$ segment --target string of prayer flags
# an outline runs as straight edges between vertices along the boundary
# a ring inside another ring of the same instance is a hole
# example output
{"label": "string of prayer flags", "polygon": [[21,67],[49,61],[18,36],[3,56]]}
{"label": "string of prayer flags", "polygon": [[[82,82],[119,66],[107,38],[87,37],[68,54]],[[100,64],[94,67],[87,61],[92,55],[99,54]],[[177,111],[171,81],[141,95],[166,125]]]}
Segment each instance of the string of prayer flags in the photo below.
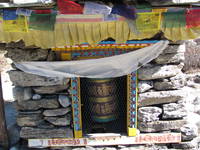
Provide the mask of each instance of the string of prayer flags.
{"label": "string of prayer flags", "polygon": [[54,27],[56,19],[56,14],[32,14],[29,19],[29,29],[42,30],[48,30],[53,31],[54,29]]}
{"label": "string of prayer flags", "polygon": [[193,10],[188,10],[186,13],[186,26],[187,28],[196,27],[200,26],[200,9],[191,9]]}
{"label": "string of prayer flags", "polygon": [[16,20],[18,16],[16,13],[16,10],[12,10],[4,9],[3,12],[3,20]]}
{"label": "string of prayer flags", "polygon": [[82,6],[72,1],[68,0],[57,0],[57,3],[60,15],[61,14],[81,14],[83,13],[83,9]]}
{"label": "string of prayer flags", "polygon": [[138,13],[138,16],[136,20],[136,27],[139,32],[143,32],[158,31],[160,30],[161,17],[161,13],[155,12],[149,12],[145,13]]}
{"label": "string of prayer flags", "polygon": [[39,10],[34,10],[35,14],[51,14],[52,13],[51,9],[46,9],[42,10],[43,9]]}
{"label": "string of prayer flags", "polygon": [[185,11],[180,11],[176,12],[166,12],[161,15],[163,15],[163,19],[162,26],[164,28],[177,28],[184,27],[186,26],[186,22]]}
{"label": "string of prayer flags", "polygon": [[17,8],[16,13],[18,15],[31,16],[31,15],[33,11],[28,9],[21,8]]}
{"label": "string of prayer flags", "polygon": [[96,14],[100,14],[109,15],[111,13],[112,9],[112,8],[108,6],[103,4],[99,4],[95,2],[85,2],[83,14],[89,14],[87,15]]}
{"label": "string of prayer flags", "polygon": [[119,4],[115,4],[112,9],[112,12],[110,13],[115,14],[125,17],[125,18],[135,20],[136,18],[136,12],[135,8],[127,5]]}
{"label": "string of prayer flags", "polygon": [[28,32],[27,18],[24,16],[18,16],[17,19],[13,20],[3,20],[3,30],[6,32]]}

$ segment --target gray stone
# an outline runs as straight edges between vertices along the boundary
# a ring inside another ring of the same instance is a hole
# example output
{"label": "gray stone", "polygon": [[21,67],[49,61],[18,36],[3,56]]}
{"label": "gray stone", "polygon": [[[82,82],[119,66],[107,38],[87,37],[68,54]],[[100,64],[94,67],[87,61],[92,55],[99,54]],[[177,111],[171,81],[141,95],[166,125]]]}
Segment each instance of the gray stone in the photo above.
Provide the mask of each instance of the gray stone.
{"label": "gray stone", "polygon": [[184,142],[172,144],[172,147],[175,148],[184,150],[188,149],[186,150],[200,150],[196,147],[199,145],[195,142],[191,141],[187,142]]}
{"label": "gray stone", "polygon": [[140,107],[143,106],[147,106],[151,105],[167,103],[176,102],[183,99],[185,97],[186,93],[185,91],[179,90],[174,90],[172,91],[166,91],[152,92],[148,92],[139,94],[138,104]]}
{"label": "gray stone", "polygon": [[138,88],[138,92],[141,93],[145,92],[152,88],[153,88],[153,82],[151,81],[139,81]]}
{"label": "gray stone", "polygon": [[6,44],[6,48],[24,48],[25,46],[25,44],[23,40],[18,40],[20,41],[14,42],[12,41]]}
{"label": "gray stone", "polygon": [[171,121],[163,121],[147,122],[139,122],[139,130],[142,132],[153,132],[164,131],[178,129],[182,127],[183,125],[187,123],[185,120],[173,120]]}
{"label": "gray stone", "polygon": [[179,89],[183,88],[186,84],[186,82],[185,75],[183,74],[180,74],[176,75],[177,76],[171,78],[167,81],[155,81],[154,84],[154,88],[157,90],[166,90]]}
{"label": "gray stone", "polygon": [[162,113],[162,109],[158,107],[141,107],[143,108],[139,108],[138,113],[138,120],[142,122],[146,122],[157,121],[159,120],[159,117],[158,116]]}
{"label": "gray stone", "polygon": [[56,55],[55,51],[49,50],[48,56],[47,57],[47,61],[56,61]]}
{"label": "gray stone", "polygon": [[200,114],[200,98],[198,95],[193,101],[192,103],[193,107],[193,112],[198,114],[199,116]]}
{"label": "gray stone", "polygon": [[41,108],[45,108],[50,109],[59,108],[59,104],[57,100],[58,99],[54,99],[55,98],[51,99],[46,99],[36,100],[32,100],[26,101],[22,103],[18,103],[18,108],[21,110],[37,110]]}
{"label": "gray stone", "polygon": [[178,130],[179,131],[182,133],[182,141],[190,141],[196,137],[198,136],[198,127],[195,125],[191,124],[187,124],[185,125]]}
{"label": "gray stone", "polygon": [[159,56],[155,59],[155,62],[158,64],[177,64],[184,61],[185,57],[184,58],[184,53],[178,53],[176,54],[163,54]]}
{"label": "gray stone", "polygon": [[42,116],[41,114],[31,114],[27,115],[18,115],[17,118],[17,122],[18,126],[22,127],[25,126],[34,127],[34,126],[36,127],[37,126],[43,121]]}
{"label": "gray stone", "polygon": [[140,68],[138,71],[138,78],[141,80],[149,80],[158,79],[170,77],[176,76],[179,72],[180,74],[180,68],[178,66],[174,65],[167,65],[163,66],[159,66],[147,67]]}
{"label": "gray stone", "polygon": [[36,115],[42,114],[42,111],[40,110],[36,110],[38,111],[18,111],[19,116],[22,115],[31,115],[38,114]]}
{"label": "gray stone", "polygon": [[70,96],[64,95],[59,95],[59,96],[58,100],[62,107],[66,107],[65,108],[71,105],[71,101],[69,97]]}
{"label": "gray stone", "polygon": [[73,148],[73,150],[86,150],[86,148],[85,147],[82,147],[78,148]]}
{"label": "gray stone", "polygon": [[169,54],[180,53],[184,53],[186,50],[186,46],[184,42],[183,44],[179,45],[169,45],[163,52],[163,54]]}
{"label": "gray stone", "polygon": [[164,104],[163,107],[163,113],[162,118],[165,119],[176,119],[185,117],[187,114],[187,113],[186,109],[184,105],[180,103],[171,103],[169,104]]}
{"label": "gray stone", "polygon": [[73,150],[73,147],[68,146],[66,147],[50,147],[50,150]]}
{"label": "gray stone", "polygon": [[66,126],[70,125],[71,120],[71,116],[67,115],[68,116],[56,117],[44,117],[45,120],[52,124],[56,126]]}
{"label": "gray stone", "polygon": [[13,90],[13,95],[14,99],[19,101],[30,100],[32,98],[33,92],[31,88],[16,87],[14,87]]}
{"label": "gray stone", "polygon": [[41,138],[46,138],[44,139],[53,138],[73,138],[73,133],[72,129],[64,127],[62,128],[63,127],[51,129],[44,129],[28,127],[23,127],[20,132],[20,137],[25,139],[36,138],[40,139]]}
{"label": "gray stone", "polygon": [[95,148],[90,146],[86,146],[86,150],[95,150]]}
{"label": "gray stone", "polygon": [[71,111],[71,107],[67,107],[69,108],[64,108],[49,110],[45,110],[43,113],[44,116],[60,116],[65,115],[69,112]]}
{"label": "gray stone", "polygon": [[105,147],[104,150],[116,150],[116,148],[112,147]]}
{"label": "gray stone", "polygon": [[48,56],[48,50],[42,49],[27,49],[11,48],[7,48],[6,51],[7,49],[7,54],[5,56],[9,58],[15,62],[28,61],[43,61],[47,60]]}
{"label": "gray stone", "polygon": [[33,100],[38,100],[42,98],[42,96],[38,94],[34,94],[32,97]]}
{"label": "gray stone", "polygon": [[45,77],[31,74],[16,70],[12,70],[8,72],[11,80],[12,81],[14,85],[19,86],[25,87],[38,86],[47,86],[60,85],[64,85],[69,82],[69,79],[65,78],[51,77]]}
{"label": "gray stone", "polygon": [[[36,87],[32,89],[36,92],[34,93],[43,94],[52,94],[60,92],[68,89],[69,88],[69,84],[67,82],[66,84],[68,85],[64,85],[52,86],[38,87]],[[68,81],[69,83],[69,80]]]}

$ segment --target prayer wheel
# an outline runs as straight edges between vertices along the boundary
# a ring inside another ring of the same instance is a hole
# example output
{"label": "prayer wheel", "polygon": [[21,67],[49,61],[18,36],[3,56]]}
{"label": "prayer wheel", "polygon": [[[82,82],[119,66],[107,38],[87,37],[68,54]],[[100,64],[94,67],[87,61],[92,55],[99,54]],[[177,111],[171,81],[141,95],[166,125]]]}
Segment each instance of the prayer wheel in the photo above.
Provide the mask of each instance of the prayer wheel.
{"label": "prayer wheel", "polygon": [[103,123],[112,121],[117,119],[118,115],[117,113],[118,103],[117,88],[116,83],[116,79],[112,78],[108,78],[104,79],[87,79],[87,93],[88,97],[89,105],[90,110],[92,119],[94,122]]}

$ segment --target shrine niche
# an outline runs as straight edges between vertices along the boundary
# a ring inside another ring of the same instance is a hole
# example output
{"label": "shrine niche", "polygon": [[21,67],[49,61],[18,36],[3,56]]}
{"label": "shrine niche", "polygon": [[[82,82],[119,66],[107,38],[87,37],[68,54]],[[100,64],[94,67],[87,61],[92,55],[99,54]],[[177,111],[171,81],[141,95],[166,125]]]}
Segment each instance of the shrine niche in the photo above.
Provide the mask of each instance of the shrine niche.
{"label": "shrine niche", "polygon": [[[136,71],[128,75],[116,78],[96,78],[92,79],[88,78],[72,78],[71,83],[72,105],[73,113],[74,135],[75,138],[82,138],[88,134],[95,133],[117,133],[121,135],[132,136],[136,136],[137,132],[137,73]],[[63,60],[78,60],[99,58],[117,55],[130,52],[138,49],[146,47],[158,42],[159,41],[145,41],[141,42],[137,41],[130,41],[125,44],[115,44],[115,42],[105,41],[95,46],[91,46],[86,44],[74,46],[63,48],[56,48],[54,49],[57,54],[57,58]]]}

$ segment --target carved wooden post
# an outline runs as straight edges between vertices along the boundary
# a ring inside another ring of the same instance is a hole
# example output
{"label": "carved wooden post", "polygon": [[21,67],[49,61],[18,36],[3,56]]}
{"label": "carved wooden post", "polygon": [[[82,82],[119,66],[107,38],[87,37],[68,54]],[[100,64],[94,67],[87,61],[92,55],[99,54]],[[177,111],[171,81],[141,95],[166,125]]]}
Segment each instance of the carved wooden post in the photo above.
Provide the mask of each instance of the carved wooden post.
{"label": "carved wooden post", "polygon": [[8,138],[7,130],[6,125],[5,116],[4,107],[4,103],[2,91],[1,75],[1,72],[0,75],[0,145],[3,146],[4,149],[7,149],[9,145]]}

